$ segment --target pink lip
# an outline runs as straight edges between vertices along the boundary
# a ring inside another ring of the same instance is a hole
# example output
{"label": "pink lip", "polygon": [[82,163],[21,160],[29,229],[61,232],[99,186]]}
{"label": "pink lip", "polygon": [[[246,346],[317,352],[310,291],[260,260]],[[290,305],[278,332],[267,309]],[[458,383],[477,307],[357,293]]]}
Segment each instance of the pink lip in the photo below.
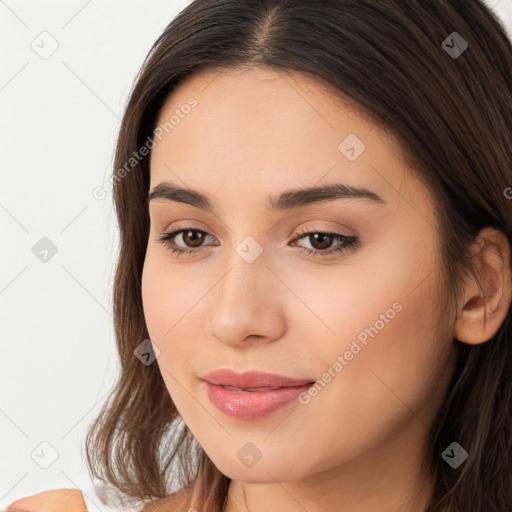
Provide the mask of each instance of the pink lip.
{"label": "pink lip", "polygon": [[[237,373],[229,369],[221,369],[212,372],[202,377],[207,387],[208,397],[214,406],[226,414],[241,419],[256,419],[264,416],[294,400],[315,382],[310,379],[295,379],[274,374],[254,371],[242,373]],[[279,388],[272,390],[249,391],[250,388],[264,388],[262,387]],[[249,389],[246,391],[229,390],[225,386]]]}

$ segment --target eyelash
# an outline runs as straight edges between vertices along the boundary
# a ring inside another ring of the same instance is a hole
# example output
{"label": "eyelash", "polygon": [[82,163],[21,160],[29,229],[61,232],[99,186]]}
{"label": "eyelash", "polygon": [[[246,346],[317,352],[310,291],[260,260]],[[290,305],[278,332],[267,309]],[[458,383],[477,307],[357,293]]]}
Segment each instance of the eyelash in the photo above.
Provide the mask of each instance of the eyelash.
{"label": "eyelash", "polygon": [[[355,236],[349,236],[336,233],[319,231],[308,231],[304,228],[297,233],[298,236],[293,241],[299,240],[309,235],[316,234],[328,235],[344,243],[328,250],[309,249],[303,247],[299,247],[300,251],[313,256],[327,257],[336,253],[342,253],[358,245],[359,238]],[[163,244],[172,253],[178,253],[177,256],[181,254],[187,254],[191,255],[194,253],[200,252],[203,248],[195,249],[188,249],[180,248],[170,240],[183,232],[192,231],[209,235],[205,231],[185,226],[179,226],[180,229],[175,230],[171,232],[164,231],[157,239],[158,242]]]}

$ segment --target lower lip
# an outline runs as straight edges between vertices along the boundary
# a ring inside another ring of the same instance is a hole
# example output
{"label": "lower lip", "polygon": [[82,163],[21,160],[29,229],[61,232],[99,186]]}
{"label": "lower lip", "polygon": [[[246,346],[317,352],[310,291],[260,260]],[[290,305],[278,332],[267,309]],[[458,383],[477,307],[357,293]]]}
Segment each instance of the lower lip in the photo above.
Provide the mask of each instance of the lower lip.
{"label": "lower lip", "polygon": [[301,393],[306,392],[314,383],[293,387],[284,387],[276,390],[268,391],[236,391],[224,388],[223,386],[210,384],[206,382],[208,392],[208,396],[213,405],[222,412],[230,416],[247,420],[256,419],[267,415],[279,408],[298,398]]}

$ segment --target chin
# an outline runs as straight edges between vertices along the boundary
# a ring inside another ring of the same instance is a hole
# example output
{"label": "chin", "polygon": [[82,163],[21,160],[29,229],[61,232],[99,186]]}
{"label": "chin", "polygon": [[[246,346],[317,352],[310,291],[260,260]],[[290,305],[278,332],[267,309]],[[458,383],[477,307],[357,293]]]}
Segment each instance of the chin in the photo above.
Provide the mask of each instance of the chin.
{"label": "chin", "polygon": [[244,463],[235,458],[224,459],[211,458],[217,469],[233,480],[246,483],[271,483],[300,479],[307,476],[305,469],[299,458],[289,461],[283,460],[282,456],[277,456],[273,461],[271,457],[266,457],[262,456],[252,467],[245,467]]}

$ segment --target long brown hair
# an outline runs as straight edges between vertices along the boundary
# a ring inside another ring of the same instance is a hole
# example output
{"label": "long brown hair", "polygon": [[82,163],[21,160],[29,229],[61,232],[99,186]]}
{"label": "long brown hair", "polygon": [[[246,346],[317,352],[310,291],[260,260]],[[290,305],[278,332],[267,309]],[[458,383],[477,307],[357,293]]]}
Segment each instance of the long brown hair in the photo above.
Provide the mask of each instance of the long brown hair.
{"label": "long brown hair", "polygon": [[[467,250],[480,230],[489,225],[502,231],[512,246],[512,202],[504,191],[512,185],[512,44],[501,21],[481,0],[194,0],[166,28],[147,55],[129,98],[119,132],[113,175],[113,195],[120,232],[120,247],[113,294],[115,331],[121,367],[119,379],[86,437],[87,462],[94,477],[105,480],[127,495],[141,499],[162,498],[178,488],[189,488],[194,494],[177,508],[221,512],[225,506],[230,479],[221,474],[192,436],[174,406],[156,364],[144,365],[134,355],[135,348],[148,337],[141,299],[141,277],[149,230],[149,217],[146,202],[149,184],[149,156],[132,162],[130,158],[153,137],[158,116],[166,99],[184,78],[204,70],[256,66],[307,73],[327,83],[398,140],[408,165],[428,185],[437,209],[444,276],[452,300],[467,272],[477,275]],[[431,431],[428,458],[435,485],[427,511],[503,512],[512,510],[512,327],[510,310],[494,338],[475,347],[457,341],[457,361],[455,371]],[[457,469],[452,469],[440,456],[454,439],[470,453],[468,459]]]}

